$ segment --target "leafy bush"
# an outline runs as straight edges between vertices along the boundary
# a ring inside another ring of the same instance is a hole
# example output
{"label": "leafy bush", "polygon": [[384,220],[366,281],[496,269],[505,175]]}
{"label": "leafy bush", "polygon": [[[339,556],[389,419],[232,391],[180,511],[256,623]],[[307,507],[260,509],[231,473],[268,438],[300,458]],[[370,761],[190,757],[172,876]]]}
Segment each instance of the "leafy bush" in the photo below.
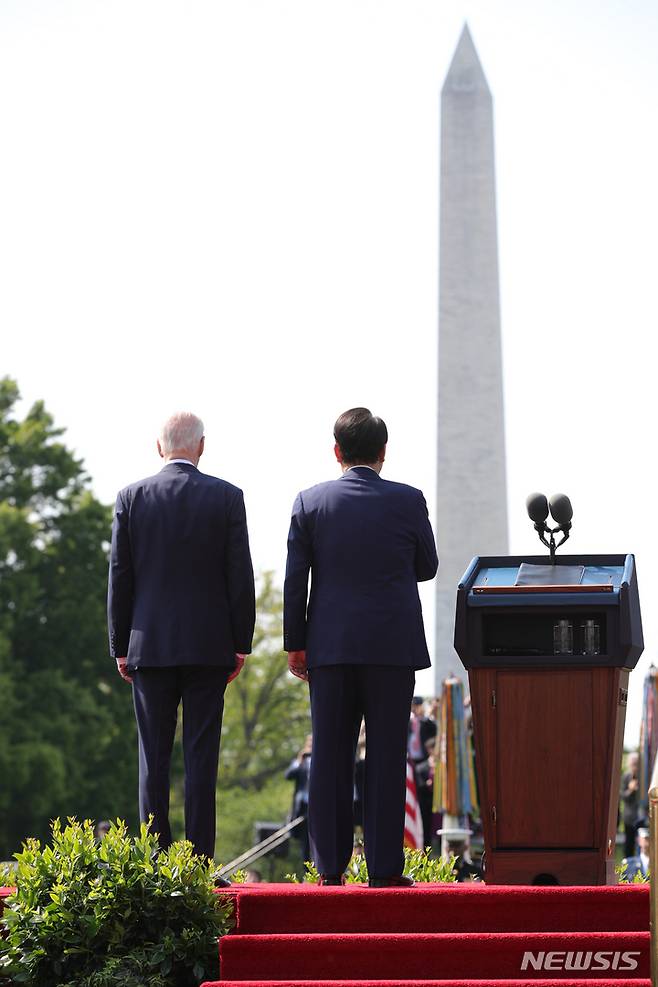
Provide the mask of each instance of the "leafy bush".
{"label": "leafy bush", "polygon": [[457,882],[455,868],[458,858],[452,853],[448,858],[440,857],[436,858],[431,856],[430,847],[416,850],[405,849],[405,863],[404,874],[412,878],[418,883],[430,882],[434,883],[445,882]]}
{"label": "leafy bush", "polygon": [[627,864],[623,863],[615,867],[615,872],[618,878],[618,884],[650,884],[650,874],[648,871],[646,875],[644,875],[638,870],[630,880],[628,877]]}
{"label": "leafy bush", "polygon": [[[457,881],[455,870],[457,856],[451,855],[448,859],[441,857],[437,858],[432,856],[431,847],[423,849],[404,848],[405,861],[403,875],[413,878],[418,883],[448,883]],[[346,883],[368,883],[368,874],[365,856],[360,850],[352,855],[346,871]],[[319,879],[319,874],[312,862],[306,861],[304,879],[307,883],[317,883]],[[290,874],[286,877],[293,883],[299,883],[295,874]]]}
{"label": "leafy bush", "polygon": [[0,923],[5,939],[0,942],[0,980],[4,974],[12,984],[28,984],[32,987],[158,987],[195,987],[202,980],[218,978],[218,938],[231,927],[232,904],[223,896],[214,894],[211,865],[206,859],[194,855],[191,843],[179,842],[166,851],[159,850],[155,835],[143,824],[139,836],[131,839],[123,822],[117,821],[100,843],[94,837],[92,824],[71,819],[63,829],[58,819],[52,825],[52,844],[42,847],[38,840],[29,839],[16,857],[18,864],[14,877],[18,891],[9,899]]}

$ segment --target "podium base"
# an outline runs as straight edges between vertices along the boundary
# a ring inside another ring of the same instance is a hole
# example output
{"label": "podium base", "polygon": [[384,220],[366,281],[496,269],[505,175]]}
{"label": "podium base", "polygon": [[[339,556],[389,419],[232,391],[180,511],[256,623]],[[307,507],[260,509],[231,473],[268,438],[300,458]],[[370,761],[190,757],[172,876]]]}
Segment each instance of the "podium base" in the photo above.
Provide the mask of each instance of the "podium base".
{"label": "podium base", "polygon": [[561,850],[515,850],[511,851],[497,850],[486,853],[484,880],[487,885],[537,885],[585,886],[616,885],[618,880],[615,870],[615,859],[602,860],[600,851]]}

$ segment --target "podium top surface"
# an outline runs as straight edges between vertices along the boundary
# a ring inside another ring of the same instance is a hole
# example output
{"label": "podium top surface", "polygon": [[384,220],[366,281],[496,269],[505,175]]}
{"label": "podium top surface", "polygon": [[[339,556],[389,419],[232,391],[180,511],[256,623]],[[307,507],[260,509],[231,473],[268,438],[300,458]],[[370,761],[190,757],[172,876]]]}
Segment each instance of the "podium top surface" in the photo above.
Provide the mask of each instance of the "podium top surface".
{"label": "podium top surface", "polygon": [[538,604],[618,606],[622,585],[630,583],[634,567],[633,556],[559,556],[554,567],[545,556],[509,557],[476,557],[459,585],[467,591],[468,606],[534,606]]}
{"label": "podium top surface", "polygon": [[[642,623],[634,555],[559,555],[554,566],[546,556],[517,556],[475,557],[459,583],[456,602],[455,649],[466,668],[520,667],[572,667],[576,659],[581,665],[634,668],[643,649]],[[584,652],[555,654],[553,636],[555,619],[571,616],[598,619],[603,632],[602,641],[606,654]]]}

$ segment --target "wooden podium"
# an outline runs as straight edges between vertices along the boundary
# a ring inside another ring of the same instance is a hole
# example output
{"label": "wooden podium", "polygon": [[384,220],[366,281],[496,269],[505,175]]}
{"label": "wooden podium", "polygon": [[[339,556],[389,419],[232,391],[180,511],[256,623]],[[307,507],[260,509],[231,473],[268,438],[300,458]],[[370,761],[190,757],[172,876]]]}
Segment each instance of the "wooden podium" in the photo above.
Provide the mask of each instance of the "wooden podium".
{"label": "wooden podium", "polygon": [[469,674],[478,781],[485,843],[484,878],[487,884],[540,884],[595,885],[616,883],[615,850],[621,760],[629,673],[644,650],[634,556],[605,556],[561,556],[554,567],[546,564],[546,557],[499,557],[474,559],[458,587],[455,647]]}

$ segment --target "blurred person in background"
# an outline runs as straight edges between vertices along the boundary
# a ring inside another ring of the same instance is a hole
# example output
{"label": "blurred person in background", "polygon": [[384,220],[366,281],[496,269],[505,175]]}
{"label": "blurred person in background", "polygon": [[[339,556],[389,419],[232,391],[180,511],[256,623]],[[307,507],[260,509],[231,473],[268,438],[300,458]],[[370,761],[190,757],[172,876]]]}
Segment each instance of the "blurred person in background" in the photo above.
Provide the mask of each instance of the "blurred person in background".
{"label": "blurred person in background", "polygon": [[633,858],[636,853],[636,837],[639,823],[640,809],[639,774],[639,754],[631,751],[627,760],[627,770],[622,774],[620,795],[623,806],[624,838],[624,858]]}
{"label": "blurred person in background", "polygon": [[111,826],[110,822],[107,820],[100,820],[96,825],[94,831],[94,835],[97,841],[101,841],[107,834],[110,830]]}
{"label": "blurred person in background", "polygon": [[308,815],[309,783],[312,754],[312,735],[307,735],[305,742],[298,754],[293,760],[285,773],[286,780],[294,781],[295,785],[293,795],[292,812],[291,821],[301,816],[304,820],[294,831],[295,836],[300,842],[303,862],[310,860],[310,852],[308,832]]}
{"label": "blurred person in background", "polygon": [[631,882],[635,880],[638,875],[642,877],[647,877],[650,865],[649,856],[650,851],[649,848],[650,841],[649,830],[644,827],[639,827],[637,831],[638,853],[622,860],[622,866],[625,870],[624,876],[627,881]]}

